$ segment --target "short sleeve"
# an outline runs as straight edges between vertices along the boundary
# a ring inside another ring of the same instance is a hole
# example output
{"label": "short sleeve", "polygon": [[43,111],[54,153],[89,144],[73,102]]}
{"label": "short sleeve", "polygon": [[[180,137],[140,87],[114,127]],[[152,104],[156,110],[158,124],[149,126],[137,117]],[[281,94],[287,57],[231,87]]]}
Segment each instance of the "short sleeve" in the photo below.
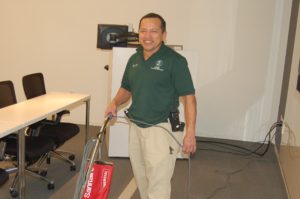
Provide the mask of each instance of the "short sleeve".
{"label": "short sleeve", "polygon": [[131,91],[130,86],[128,75],[128,71],[130,63],[131,58],[130,60],[129,58],[129,61],[128,61],[124,72],[123,75],[121,83],[121,87],[129,91]]}
{"label": "short sleeve", "polygon": [[185,57],[180,56],[178,59],[174,60],[173,59],[172,76],[172,80],[175,86],[175,89],[177,93],[179,96],[183,96],[188,95],[195,94],[195,90],[190,72],[188,67],[188,63]]}

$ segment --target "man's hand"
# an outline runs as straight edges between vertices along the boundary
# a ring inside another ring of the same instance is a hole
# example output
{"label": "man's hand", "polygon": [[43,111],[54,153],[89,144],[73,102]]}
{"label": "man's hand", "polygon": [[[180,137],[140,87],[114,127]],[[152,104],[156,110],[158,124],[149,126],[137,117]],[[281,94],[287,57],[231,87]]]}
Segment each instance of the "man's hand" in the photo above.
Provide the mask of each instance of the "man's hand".
{"label": "man's hand", "polygon": [[192,154],[196,152],[196,139],[194,135],[193,136],[189,136],[189,134],[186,134],[184,137],[183,141],[183,145],[182,149],[183,153],[188,154],[192,153]]}
{"label": "man's hand", "polygon": [[107,116],[111,114],[112,114],[113,117],[117,116],[117,106],[114,100],[110,101],[112,102],[107,106],[105,113],[105,116]]}

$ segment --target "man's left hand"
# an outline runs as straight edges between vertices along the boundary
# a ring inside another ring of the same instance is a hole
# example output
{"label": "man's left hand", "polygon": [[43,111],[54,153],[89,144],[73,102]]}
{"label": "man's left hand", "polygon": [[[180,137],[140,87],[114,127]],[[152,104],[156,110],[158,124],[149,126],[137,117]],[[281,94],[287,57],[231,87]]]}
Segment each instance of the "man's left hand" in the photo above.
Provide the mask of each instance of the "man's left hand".
{"label": "man's left hand", "polygon": [[183,145],[182,149],[183,153],[188,154],[192,153],[192,154],[196,152],[196,139],[194,135],[193,136],[185,135],[184,139],[183,140]]}

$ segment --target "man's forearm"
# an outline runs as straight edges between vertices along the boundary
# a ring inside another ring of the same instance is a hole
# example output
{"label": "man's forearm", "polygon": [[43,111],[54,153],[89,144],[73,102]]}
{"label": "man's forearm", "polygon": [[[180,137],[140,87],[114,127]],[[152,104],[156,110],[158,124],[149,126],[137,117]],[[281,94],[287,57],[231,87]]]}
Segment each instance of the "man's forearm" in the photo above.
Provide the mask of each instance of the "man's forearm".
{"label": "man's forearm", "polygon": [[117,107],[123,104],[129,100],[131,96],[131,93],[127,90],[123,88],[120,88],[117,93],[115,97],[114,97],[112,101],[114,102]]}
{"label": "man's forearm", "polygon": [[117,110],[118,106],[119,106],[126,102],[130,99],[131,95],[131,93],[125,89],[124,88],[120,88],[117,93],[116,95],[107,107],[105,113],[105,115],[112,114],[114,116],[118,115],[117,114]]}
{"label": "man's forearm", "polygon": [[185,116],[186,126],[186,133],[193,134],[188,136],[195,136],[195,127],[196,123],[197,109],[196,110],[197,104],[196,99],[194,95],[188,95],[183,97],[184,101]]}
{"label": "man's forearm", "polygon": [[184,103],[185,115],[186,126],[185,135],[183,141],[182,151],[187,154],[191,153],[195,153],[196,151],[197,146],[196,145],[196,137],[195,139],[196,130],[195,128],[196,122],[197,108],[196,110],[197,105],[196,103],[196,99],[194,95],[186,95],[188,96],[183,96]]}

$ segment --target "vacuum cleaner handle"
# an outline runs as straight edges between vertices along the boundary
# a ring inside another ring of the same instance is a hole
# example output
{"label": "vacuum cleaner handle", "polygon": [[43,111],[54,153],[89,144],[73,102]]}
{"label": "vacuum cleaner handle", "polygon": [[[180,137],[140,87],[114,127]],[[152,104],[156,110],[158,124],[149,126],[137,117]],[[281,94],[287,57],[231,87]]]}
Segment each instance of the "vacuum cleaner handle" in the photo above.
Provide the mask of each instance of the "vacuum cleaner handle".
{"label": "vacuum cleaner handle", "polygon": [[112,119],[113,116],[110,112],[109,115],[108,115],[100,129],[99,136],[101,136],[101,134],[104,134],[106,128],[109,121]]}

